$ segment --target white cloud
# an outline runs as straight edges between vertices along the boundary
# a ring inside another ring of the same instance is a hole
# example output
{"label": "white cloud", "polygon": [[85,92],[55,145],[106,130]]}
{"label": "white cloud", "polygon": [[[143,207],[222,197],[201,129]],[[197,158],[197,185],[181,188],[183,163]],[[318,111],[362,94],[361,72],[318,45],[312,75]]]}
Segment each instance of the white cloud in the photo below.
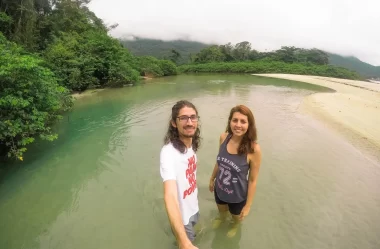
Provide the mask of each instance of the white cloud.
{"label": "white cloud", "polygon": [[380,7],[380,0],[259,0],[186,0],[139,0],[135,1],[115,0],[93,0],[89,8],[107,23],[118,23],[119,27],[111,32],[112,36],[119,37],[129,34],[145,37],[162,39],[167,40],[171,39],[184,38],[210,43],[221,43],[247,41],[252,43],[253,48],[261,51],[277,49],[284,45],[308,48],[314,47],[345,55],[353,55],[364,61],[376,65],[380,65],[380,15],[378,11]]}

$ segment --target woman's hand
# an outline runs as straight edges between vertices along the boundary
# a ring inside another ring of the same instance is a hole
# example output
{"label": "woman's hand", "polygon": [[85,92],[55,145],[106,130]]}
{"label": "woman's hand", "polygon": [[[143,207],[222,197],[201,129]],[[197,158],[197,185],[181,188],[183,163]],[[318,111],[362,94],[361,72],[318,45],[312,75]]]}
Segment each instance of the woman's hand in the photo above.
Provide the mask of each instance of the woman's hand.
{"label": "woman's hand", "polygon": [[239,216],[240,221],[244,221],[242,220],[248,215],[250,211],[250,207],[248,206],[244,206],[240,214],[240,218]]}
{"label": "woman's hand", "polygon": [[209,187],[210,192],[213,192],[214,190],[214,186],[215,182],[212,178],[211,180],[210,178]]}

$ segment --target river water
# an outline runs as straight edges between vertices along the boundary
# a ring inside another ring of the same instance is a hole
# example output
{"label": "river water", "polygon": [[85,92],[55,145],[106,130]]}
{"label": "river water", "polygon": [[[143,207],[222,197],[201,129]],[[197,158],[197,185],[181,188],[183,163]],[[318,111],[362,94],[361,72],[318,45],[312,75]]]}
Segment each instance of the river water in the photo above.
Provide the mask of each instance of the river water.
{"label": "river water", "polygon": [[[372,160],[338,134],[298,109],[305,96],[328,89],[304,83],[242,75],[183,75],[174,77],[155,79],[134,87],[105,90],[76,101],[74,110],[67,114],[56,128],[60,138],[52,143],[39,142],[30,148],[23,162],[5,166],[0,178],[0,249],[122,249],[166,249],[175,247],[163,203],[162,184],[159,174],[159,153],[167,126],[172,105],[179,99],[188,99],[197,106],[201,117],[202,146],[198,154],[198,184],[201,215],[199,227],[200,231],[196,243],[200,249],[234,248],[283,249],[380,249],[380,161]],[[225,128],[230,108],[237,104],[245,104],[253,110],[257,124],[259,142],[264,153],[254,202],[249,215],[235,237],[231,239],[226,237],[227,225],[212,231],[211,221],[217,214],[213,196],[208,190],[208,181],[215,162],[219,135]]]}

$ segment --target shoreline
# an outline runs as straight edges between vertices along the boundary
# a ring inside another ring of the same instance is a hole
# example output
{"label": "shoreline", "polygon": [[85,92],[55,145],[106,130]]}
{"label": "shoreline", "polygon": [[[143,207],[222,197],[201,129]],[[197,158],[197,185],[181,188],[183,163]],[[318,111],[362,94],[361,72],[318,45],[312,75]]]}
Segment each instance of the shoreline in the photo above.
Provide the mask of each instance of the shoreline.
{"label": "shoreline", "polygon": [[102,88],[100,89],[86,89],[85,91],[81,92],[74,92],[70,94],[74,99],[74,101],[80,99],[84,98],[85,97],[91,96],[97,93],[106,89],[107,88]]}
{"label": "shoreline", "polygon": [[311,115],[318,120],[329,126],[345,137],[349,142],[355,146],[366,150],[380,161],[380,84],[373,83],[362,81],[333,78],[317,76],[282,74],[251,74],[256,76],[276,78],[303,82],[317,85],[329,88],[336,91],[332,93],[314,93],[305,97],[299,107],[299,111]]}
{"label": "shoreline", "polygon": [[[70,94],[74,99],[75,100],[81,99],[81,98],[93,95],[101,91],[103,91],[107,89],[112,89],[112,87],[102,87],[104,88],[99,88],[87,89],[82,92],[75,91]],[[147,81],[154,79],[154,77],[141,76],[140,80]],[[133,84],[125,84],[125,85],[118,87],[120,88],[133,86]]]}

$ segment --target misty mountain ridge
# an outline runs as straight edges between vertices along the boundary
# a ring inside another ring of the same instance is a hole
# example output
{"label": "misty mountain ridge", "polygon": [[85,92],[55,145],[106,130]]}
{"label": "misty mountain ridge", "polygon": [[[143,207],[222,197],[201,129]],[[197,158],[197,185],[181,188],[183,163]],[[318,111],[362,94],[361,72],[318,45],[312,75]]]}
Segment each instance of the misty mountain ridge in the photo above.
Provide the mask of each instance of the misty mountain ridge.
{"label": "misty mountain ridge", "polygon": [[352,56],[344,56],[332,53],[327,53],[329,56],[329,63],[333,65],[336,65],[340,66],[356,71],[362,75],[367,77],[370,78],[380,78],[380,66],[375,66],[371,64],[362,61],[356,57]]}
{"label": "misty mountain ridge", "polygon": [[[130,50],[131,53],[137,56],[153,56],[162,59],[169,58],[173,50],[177,51],[180,55],[178,62],[178,64],[182,64],[189,63],[191,56],[196,54],[204,48],[214,45],[222,45],[220,44],[209,44],[201,42],[184,39],[168,40],[153,39],[134,36],[120,38],[120,40],[124,47]],[[329,52],[325,52],[329,55],[329,64],[343,67],[357,72],[367,78],[380,78],[380,66],[375,66],[362,61],[354,56],[345,56]]]}

